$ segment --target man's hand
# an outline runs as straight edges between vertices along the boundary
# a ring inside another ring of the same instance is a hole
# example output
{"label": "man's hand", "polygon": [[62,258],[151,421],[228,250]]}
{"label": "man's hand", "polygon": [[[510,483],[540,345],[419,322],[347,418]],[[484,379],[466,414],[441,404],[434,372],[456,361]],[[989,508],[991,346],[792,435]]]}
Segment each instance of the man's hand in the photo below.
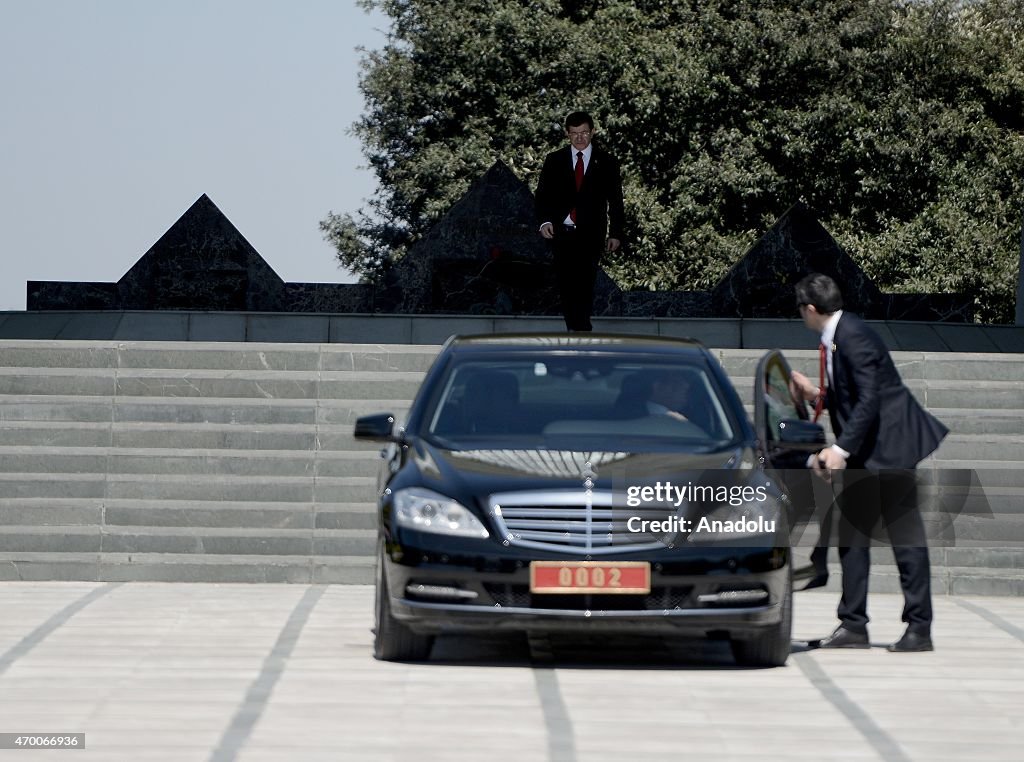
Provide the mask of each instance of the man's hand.
{"label": "man's hand", "polygon": [[795,401],[801,399],[809,401],[814,400],[818,395],[819,389],[817,385],[812,382],[803,374],[798,371],[792,371],[790,378],[790,392]]}
{"label": "man's hand", "polygon": [[619,249],[621,245],[621,240],[614,238],[608,238],[607,241],[606,250],[609,252],[613,252]]}
{"label": "man's hand", "polygon": [[540,233],[543,238],[548,239],[552,239],[554,236],[554,231],[553,224],[549,222],[545,222],[540,228]]}
{"label": "man's hand", "polygon": [[814,455],[811,461],[811,467],[815,475],[823,479],[827,482],[831,482],[831,472],[835,470],[842,470],[846,468],[847,463],[845,458],[833,448],[829,447],[822,450]]}

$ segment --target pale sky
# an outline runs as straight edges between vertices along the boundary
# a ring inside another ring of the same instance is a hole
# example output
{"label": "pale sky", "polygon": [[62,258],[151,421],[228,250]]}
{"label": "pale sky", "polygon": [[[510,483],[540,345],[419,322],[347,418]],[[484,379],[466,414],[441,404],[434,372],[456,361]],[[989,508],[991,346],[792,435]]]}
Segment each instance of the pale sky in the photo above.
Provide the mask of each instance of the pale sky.
{"label": "pale sky", "polygon": [[381,48],[388,19],[370,15],[349,0],[0,0],[0,262],[0,310],[24,310],[27,280],[117,281],[202,193],[206,193],[286,282],[351,282],[317,227],[328,212],[355,212],[377,185],[355,138],[346,133],[365,108],[357,85],[361,47]]}

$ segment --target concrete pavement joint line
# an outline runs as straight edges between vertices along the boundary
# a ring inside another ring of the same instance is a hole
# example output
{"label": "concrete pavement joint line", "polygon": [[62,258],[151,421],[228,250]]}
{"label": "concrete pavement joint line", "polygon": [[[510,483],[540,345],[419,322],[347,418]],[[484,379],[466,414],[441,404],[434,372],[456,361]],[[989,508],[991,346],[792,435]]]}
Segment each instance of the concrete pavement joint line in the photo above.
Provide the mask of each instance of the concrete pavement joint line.
{"label": "concrete pavement joint line", "polygon": [[0,655],[0,676],[18,660],[27,654],[38,645],[47,637],[87,606],[116,589],[125,583],[118,582],[107,584],[101,587],[95,588],[75,601],[67,605],[36,628],[6,652]]}
{"label": "concrete pavement joint line", "polygon": [[896,740],[885,731],[830,678],[825,671],[808,652],[793,653],[790,658],[794,661],[810,682],[822,695],[827,700],[847,718],[854,727],[868,742],[885,762],[910,762],[910,758],[903,751]]}
{"label": "concrete pavement joint line", "polygon": [[953,602],[959,606],[983,618],[992,624],[1001,629],[1022,642],[1024,642],[1024,628],[1019,627],[1007,621],[994,613],[983,607],[964,601],[953,599]]}
{"label": "concrete pavement joint line", "polygon": [[560,690],[556,672],[551,668],[535,668],[533,674],[545,724],[547,737],[548,759],[554,762],[573,762],[577,759],[574,741],[574,732],[571,718]]}
{"label": "concrete pavement joint line", "polygon": [[274,688],[283,673],[289,658],[314,608],[326,590],[326,585],[311,585],[293,610],[270,652],[264,661],[259,675],[250,687],[232,719],[209,758],[210,762],[228,762],[236,759],[266,708]]}

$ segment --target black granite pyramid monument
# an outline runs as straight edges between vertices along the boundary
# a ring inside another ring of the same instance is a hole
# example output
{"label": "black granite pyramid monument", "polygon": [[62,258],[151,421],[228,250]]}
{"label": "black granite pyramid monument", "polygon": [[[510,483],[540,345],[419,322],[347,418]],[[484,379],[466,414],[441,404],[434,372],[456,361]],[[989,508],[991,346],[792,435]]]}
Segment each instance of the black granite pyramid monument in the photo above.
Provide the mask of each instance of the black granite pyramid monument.
{"label": "black granite pyramid monument", "polygon": [[808,273],[816,272],[828,275],[842,285],[845,306],[861,315],[875,317],[889,301],[855,262],[831,236],[805,204],[798,202],[788,209],[727,273],[712,292],[711,300],[720,317],[743,317],[756,318],[790,316],[795,314],[795,284]]}
{"label": "black granite pyramid monument", "polygon": [[203,194],[125,274],[118,282],[121,309],[203,309],[251,311],[276,311],[281,309],[280,297],[284,282],[207,195]]}
{"label": "black granite pyramid monument", "polygon": [[28,285],[28,309],[179,310],[258,311],[279,311],[283,309],[284,282],[207,195],[203,193],[123,276],[117,283],[81,283],[30,281]]}

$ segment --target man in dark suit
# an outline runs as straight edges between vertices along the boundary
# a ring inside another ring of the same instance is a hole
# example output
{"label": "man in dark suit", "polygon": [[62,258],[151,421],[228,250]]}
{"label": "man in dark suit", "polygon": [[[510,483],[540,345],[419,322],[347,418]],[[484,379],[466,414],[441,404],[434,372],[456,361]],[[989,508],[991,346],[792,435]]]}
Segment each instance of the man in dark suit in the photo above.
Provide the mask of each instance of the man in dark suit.
{"label": "man in dark suit", "polygon": [[828,376],[824,392],[801,373],[792,373],[795,389],[810,401],[824,393],[836,443],[811,457],[810,465],[820,477],[842,483],[837,499],[839,507],[839,553],[843,576],[838,616],[842,624],[819,644],[824,648],[869,648],[866,611],[871,537],[880,520],[886,525],[898,568],[905,601],[903,620],[908,626],[900,640],[886,647],[893,652],[930,651],[932,615],[929,560],[924,527],[917,504],[916,464],[935,450],[949,430],[919,405],[901,380],[883,340],[856,315],[842,311],[842,296],[836,283],[826,275],[812,273],[796,285],[798,308],[806,326],[820,334]]}
{"label": "man in dark suit", "polygon": [[602,251],[618,251],[624,238],[624,207],[620,169],[616,158],[592,143],[594,128],[592,117],[583,112],[573,112],[565,120],[566,132],[570,145],[548,154],[542,169],[535,197],[535,208],[541,235],[551,243],[562,308],[567,328],[571,331],[590,331],[594,286]]}

